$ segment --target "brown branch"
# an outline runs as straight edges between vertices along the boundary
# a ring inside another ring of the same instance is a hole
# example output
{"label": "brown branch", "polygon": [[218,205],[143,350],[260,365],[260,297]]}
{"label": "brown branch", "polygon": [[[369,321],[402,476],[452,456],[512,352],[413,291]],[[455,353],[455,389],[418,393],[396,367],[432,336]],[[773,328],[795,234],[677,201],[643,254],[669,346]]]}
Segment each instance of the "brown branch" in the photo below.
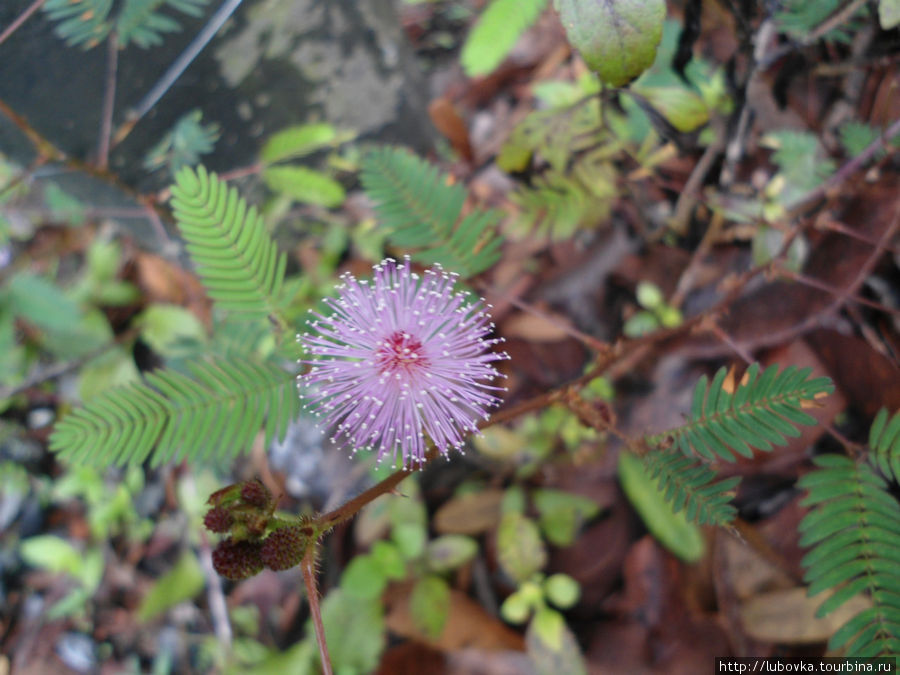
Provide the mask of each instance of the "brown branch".
{"label": "brown branch", "polygon": [[15,19],[0,35],[0,46],[33,14],[42,7],[46,0],[35,0],[32,4]]}
{"label": "brown branch", "polygon": [[[900,310],[887,306],[883,304],[852,293],[848,291],[849,287],[840,288],[786,268],[780,264],[775,267],[778,274],[799,283],[835,296],[845,302],[853,302],[864,305],[896,317],[900,317]],[[863,283],[859,280],[854,280],[853,284]]]}

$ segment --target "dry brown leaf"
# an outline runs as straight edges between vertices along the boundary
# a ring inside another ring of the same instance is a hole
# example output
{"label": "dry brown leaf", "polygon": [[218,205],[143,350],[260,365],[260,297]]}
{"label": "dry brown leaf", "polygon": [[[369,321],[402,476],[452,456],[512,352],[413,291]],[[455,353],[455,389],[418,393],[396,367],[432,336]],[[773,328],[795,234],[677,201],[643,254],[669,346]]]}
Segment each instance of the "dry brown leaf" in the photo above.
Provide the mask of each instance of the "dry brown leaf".
{"label": "dry brown leaf", "polygon": [[498,489],[490,489],[477,493],[472,493],[453,498],[444,504],[435,514],[433,522],[436,531],[443,534],[463,534],[474,535],[490,530],[499,522],[500,514],[500,506],[504,493]]}
{"label": "dry brown leaf", "polygon": [[411,584],[407,583],[392,587],[385,593],[385,601],[388,608],[386,619],[388,629],[397,635],[414,639],[443,651],[454,651],[464,648],[476,648],[496,650],[509,650],[524,651],[524,642],[522,636],[508,627],[503,622],[489,614],[477,603],[458,590],[451,590],[450,608],[448,617],[441,635],[436,639],[427,638],[416,628],[409,610],[409,600],[412,588]]}
{"label": "dry brown leaf", "polygon": [[807,590],[803,586],[786,590],[779,590],[757,595],[743,604],[740,611],[743,624],[748,635],[760,641],[784,644],[807,644],[825,641],[855,614],[871,606],[871,601],[861,595],[856,596],[825,617],[820,619],[815,616],[816,611],[828,596],[826,592],[811,598],[807,596]]}
{"label": "dry brown leaf", "polygon": [[570,335],[572,329],[570,321],[562,315],[546,313],[544,317],[528,313],[519,313],[506,320],[503,325],[503,334],[507,336],[513,336],[536,342],[556,342],[564,339]]}

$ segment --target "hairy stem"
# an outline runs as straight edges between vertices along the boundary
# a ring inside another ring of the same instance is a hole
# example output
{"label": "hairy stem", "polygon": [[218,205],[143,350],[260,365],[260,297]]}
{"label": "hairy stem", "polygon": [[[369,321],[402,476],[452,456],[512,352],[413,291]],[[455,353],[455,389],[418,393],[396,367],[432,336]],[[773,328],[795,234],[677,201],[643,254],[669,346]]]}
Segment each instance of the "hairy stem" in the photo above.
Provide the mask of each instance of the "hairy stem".
{"label": "hairy stem", "polygon": [[301,564],[312,619],[322,666],[323,675],[333,675],[332,667],[326,641],[324,627],[321,616],[315,566],[316,543],[308,547]]}

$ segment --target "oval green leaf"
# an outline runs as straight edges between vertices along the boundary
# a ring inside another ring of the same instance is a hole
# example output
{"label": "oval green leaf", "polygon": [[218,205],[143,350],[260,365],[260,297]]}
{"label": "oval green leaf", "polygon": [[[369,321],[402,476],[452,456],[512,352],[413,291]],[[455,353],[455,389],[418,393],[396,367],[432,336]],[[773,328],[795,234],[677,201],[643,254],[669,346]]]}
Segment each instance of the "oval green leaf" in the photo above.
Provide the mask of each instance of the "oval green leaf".
{"label": "oval green leaf", "polygon": [[620,87],[628,84],[653,64],[661,38],[666,12],[665,0],[555,0],[555,5],[571,43],[581,54],[587,65],[606,83],[615,87]]}

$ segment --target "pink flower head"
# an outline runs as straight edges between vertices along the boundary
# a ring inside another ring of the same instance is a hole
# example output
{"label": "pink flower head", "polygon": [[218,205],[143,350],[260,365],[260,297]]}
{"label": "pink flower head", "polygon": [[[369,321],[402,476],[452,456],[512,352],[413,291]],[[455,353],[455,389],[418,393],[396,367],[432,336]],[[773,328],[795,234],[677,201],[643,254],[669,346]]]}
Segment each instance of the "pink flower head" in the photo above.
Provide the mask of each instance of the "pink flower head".
{"label": "pink flower head", "polygon": [[342,274],[338,297],[325,299],[333,313],[328,318],[314,313],[309,325],[314,332],[297,337],[315,358],[308,373],[303,377],[307,402],[334,432],[332,439],[354,449],[378,450],[378,460],[400,453],[404,467],[425,462],[426,435],[444,455],[450,447],[461,448],[465,432],[478,433],[477,421],[489,417],[487,410],[501,402],[492,392],[503,389],[487,384],[500,376],[491,363],[509,356],[487,350],[502,339],[485,339],[494,327],[481,301],[468,304],[467,293],[453,291],[456,275],[446,274],[438,265],[421,275],[412,272],[408,258],[399,264],[390,258],[377,265],[373,281],[359,280],[349,273]]}

